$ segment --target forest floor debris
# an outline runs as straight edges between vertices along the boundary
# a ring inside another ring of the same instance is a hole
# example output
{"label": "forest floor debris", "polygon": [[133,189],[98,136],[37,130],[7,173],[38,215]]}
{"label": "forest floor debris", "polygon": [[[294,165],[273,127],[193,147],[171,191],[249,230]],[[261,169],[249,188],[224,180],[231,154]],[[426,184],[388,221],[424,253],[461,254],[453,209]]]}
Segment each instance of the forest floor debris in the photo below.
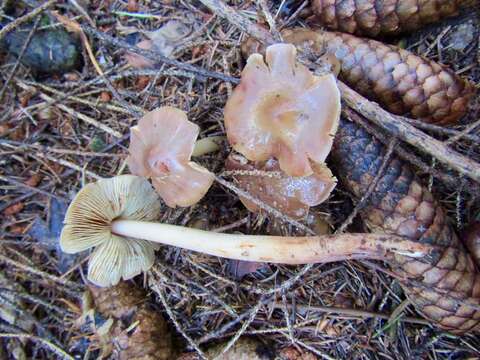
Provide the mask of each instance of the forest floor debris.
{"label": "forest floor debris", "polygon": [[[200,137],[225,135],[223,124],[223,107],[244,66],[239,45],[245,36],[236,26],[212,13],[198,1],[93,1],[86,7],[80,2],[27,0],[25,14],[0,30],[0,38],[20,24],[36,20],[41,13],[52,18],[52,27],[64,27],[51,14],[54,9],[81,25],[103,74],[99,75],[87,54],[81,70],[39,79],[32,76],[31,70],[3,52],[0,59],[2,84],[7,83],[0,106],[0,271],[2,275],[0,309],[20,320],[13,324],[0,318],[0,348],[17,347],[31,358],[51,359],[55,353],[59,358],[96,358],[96,351],[86,355],[91,344],[76,326],[83,292],[86,288],[84,277],[87,258],[82,254],[67,262],[44,240],[56,233],[57,201],[69,201],[80,187],[100,177],[109,177],[125,172],[129,128],[138,122],[138,114],[162,105],[175,106],[186,111],[190,120],[201,127]],[[157,255],[157,264],[146,279],[136,277],[135,284],[150,291],[148,301],[166,317],[179,348],[190,350],[203,347],[213,341],[230,341],[244,335],[259,336],[280,349],[292,343],[323,358],[413,358],[422,356],[445,359],[480,356],[480,337],[474,334],[458,337],[440,331],[427,324],[406,301],[399,284],[379,263],[364,261],[341,262],[323,265],[291,266],[268,265],[238,280],[229,274],[228,261],[172,248],[163,248]],[[453,19],[410,35],[392,38],[391,42],[446,65],[480,86],[479,45],[480,23],[474,12],[460,22]],[[194,207],[166,210],[162,222],[256,234],[271,232],[294,235],[303,234],[280,218],[255,216],[244,208],[236,194],[217,182],[202,201]],[[430,186],[460,230],[473,220],[480,209],[479,193],[470,187],[470,181],[418,149],[400,141],[392,146],[394,152],[414,157],[417,174]],[[160,28],[173,19],[187,19],[191,32],[177,43],[167,58],[158,58],[155,53],[145,50],[139,53],[156,62],[156,69],[129,69],[124,52],[132,49],[139,39],[131,29],[143,34]],[[480,103],[475,97],[463,122],[447,131],[418,126],[432,138],[472,161],[480,162],[480,152],[476,140],[480,135],[480,126],[467,126],[478,121]],[[235,1],[230,5],[254,22],[267,23],[273,20],[278,28],[301,24],[302,20],[286,11],[285,2]],[[341,226],[355,208],[349,196],[339,184],[329,200],[313,210],[336,228]],[[220,174],[230,150],[224,141],[219,152],[202,156],[195,160],[216,174]],[[463,38],[462,49],[451,45],[464,30],[466,20],[476,36]],[[363,231],[362,225],[354,218],[348,231]],[[389,139],[389,135],[376,128],[380,138]],[[2,307],[4,297],[10,305]]]}

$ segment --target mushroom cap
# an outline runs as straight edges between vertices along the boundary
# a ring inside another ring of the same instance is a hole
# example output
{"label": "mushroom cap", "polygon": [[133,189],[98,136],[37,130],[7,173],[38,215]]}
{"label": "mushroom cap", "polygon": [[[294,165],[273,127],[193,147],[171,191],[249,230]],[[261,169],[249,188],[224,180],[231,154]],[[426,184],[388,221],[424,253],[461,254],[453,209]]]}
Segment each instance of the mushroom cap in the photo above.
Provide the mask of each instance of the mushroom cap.
{"label": "mushroom cap", "polygon": [[193,205],[203,197],[210,187],[215,176],[206,169],[190,160],[199,132],[199,127],[188,120],[184,111],[171,107],[160,107],[148,113],[141,118],[137,126],[131,127],[131,134],[129,151],[130,155],[127,159],[128,166],[133,174],[151,178],[153,185],[166,204],[171,207],[180,206],[185,207]]}
{"label": "mushroom cap", "polygon": [[[239,155],[231,155],[227,158],[225,166],[227,170],[239,170],[239,174],[234,176],[241,188],[254,197],[260,200],[268,205],[293,218],[302,218],[307,214],[310,207],[318,205],[327,199],[336,185],[337,181],[328,167],[324,164],[312,164],[313,174],[305,177],[292,177],[287,175],[280,171],[278,161],[272,158],[264,162],[251,162]],[[257,212],[260,210],[258,206],[244,197],[239,197],[243,204],[252,212]],[[269,171],[272,176],[267,175]],[[241,174],[242,170],[246,173]],[[255,171],[259,173],[254,175]]]}
{"label": "mushroom cap", "polygon": [[305,66],[296,63],[296,48],[289,44],[276,44],[266,48],[266,64],[261,54],[251,54],[242,72],[241,81],[228,100],[224,112],[227,136],[234,149],[252,161],[265,161],[272,157],[278,158],[281,169],[289,176],[307,176],[314,173],[311,162],[322,164],[331,150],[333,139],[338,127],[341,107],[340,94],[335,78],[331,73],[316,77]]}
{"label": "mushroom cap", "polygon": [[79,192],[70,205],[66,214],[60,240],[60,246],[65,253],[77,253],[95,247],[89,261],[88,274],[88,279],[96,285],[105,287],[117,284],[122,279],[129,279],[150,268],[154,261],[154,252],[159,245],[148,241],[119,236],[111,232],[111,221],[118,219],[128,220],[149,221],[158,219],[160,212],[160,202],[158,196],[148,181],[144,178],[131,175],[122,175],[113,178],[103,179],[87,185]]}

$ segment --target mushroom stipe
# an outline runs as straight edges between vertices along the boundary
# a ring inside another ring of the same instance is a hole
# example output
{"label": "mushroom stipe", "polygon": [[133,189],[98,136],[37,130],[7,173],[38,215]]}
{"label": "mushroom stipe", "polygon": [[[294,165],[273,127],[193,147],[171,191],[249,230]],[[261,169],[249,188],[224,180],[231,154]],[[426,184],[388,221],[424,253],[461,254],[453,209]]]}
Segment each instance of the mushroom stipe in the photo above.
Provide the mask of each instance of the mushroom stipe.
{"label": "mushroom stipe", "polygon": [[111,286],[116,284],[122,279],[128,279],[148,269],[153,265],[154,257],[153,253],[159,244],[171,245],[220,257],[242,260],[289,264],[324,263],[349,259],[377,259],[388,260],[399,254],[415,258],[428,256],[435,250],[431,246],[413,242],[397,236],[370,234],[346,234],[331,236],[288,237],[227,234],[204,231],[185,227],[151,222],[160,216],[160,202],[157,194],[146,179],[132,175],[123,175],[112,178],[99,180],[84,187],[77,195],[70,205],[66,215],[64,228],[61,235],[61,249],[68,253],[74,253],[96,247],[89,261],[88,279],[99,286]]}

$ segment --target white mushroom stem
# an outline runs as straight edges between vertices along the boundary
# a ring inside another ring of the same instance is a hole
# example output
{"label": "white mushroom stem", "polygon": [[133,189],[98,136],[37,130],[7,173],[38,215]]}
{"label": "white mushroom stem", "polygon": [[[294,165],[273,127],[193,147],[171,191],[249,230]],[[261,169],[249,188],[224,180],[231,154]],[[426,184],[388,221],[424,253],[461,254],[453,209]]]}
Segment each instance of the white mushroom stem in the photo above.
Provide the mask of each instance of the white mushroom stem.
{"label": "white mushroom stem", "polygon": [[141,239],[182,248],[221,257],[240,260],[290,264],[324,263],[349,259],[387,259],[395,254],[418,258],[427,256],[432,250],[431,246],[411,241],[401,237],[375,234],[344,234],[327,236],[293,237],[245,235],[217,233],[184,227],[158,223],[124,220],[117,220],[112,223],[112,232],[117,235]]}
{"label": "white mushroom stem", "polygon": [[225,136],[212,136],[210,137],[203,138],[201,139],[196,141],[192,155],[192,157],[202,156],[203,155],[218,151],[220,149],[220,145],[219,145],[224,139],[225,141]]}

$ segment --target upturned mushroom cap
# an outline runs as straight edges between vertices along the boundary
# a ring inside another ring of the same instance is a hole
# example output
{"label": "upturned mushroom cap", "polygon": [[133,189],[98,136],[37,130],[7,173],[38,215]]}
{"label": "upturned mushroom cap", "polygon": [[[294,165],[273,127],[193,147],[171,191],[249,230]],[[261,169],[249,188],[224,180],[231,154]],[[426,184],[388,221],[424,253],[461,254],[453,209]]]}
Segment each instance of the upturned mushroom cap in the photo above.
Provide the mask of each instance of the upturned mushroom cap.
{"label": "upturned mushroom cap", "polygon": [[158,248],[158,244],[142,240],[117,236],[111,232],[111,221],[119,219],[146,221],[156,220],[160,214],[160,202],[158,196],[150,184],[146,179],[131,175],[123,175],[108,179],[103,179],[85,186],[77,195],[68,208],[64,222],[65,224],[61,234],[60,244],[63,251],[67,253],[77,253],[95,247],[89,261],[88,274],[88,279],[98,286],[109,286],[117,284],[122,279],[129,279],[144,271],[148,270],[153,264],[154,258],[154,250]]}
{"label": "upturned mushroom cap", "polygon": [[150,178],[156,190],[167,205],[171,207],[180,206],[185,207],[193,205],[203,197],[210,187],[215,176],[204,168],[198,165],[190,160],[199,131],[199,127],[188,120],[186,114],[181,110],[171,107],[161,107],[148,113],[141,118],[137,126],[131,127],[131,134],[129,151],[130,155],[127,159],[128,166],[133,174]]}
{"label": "upturned mushroom cap", "polygon": [[[277,160],[271,158],[265,162],[251,162],[239,155],[231,155],[227,158],[225,166],[227,170],[236,170],[239,172],[234,177],[238,182],[241,188],[254,197],[260,200],[268,205],[293,218],[301,218],[306,215],[310,207],[318,205],[327,199],[333,189],[335,188],[337,181],[330,170],[326,165],[312,164],[313,174],[305,177],[292,177],[281,172]],[[243,204],[252,212],[257,212],[260,210],[258,206],[244,197],[239,197]]]}
{"label": "upturned mushroom cap", "polygon": [[246,65],[242,72],[241,81],[227,102],[224,113],[227,136],[234,149],[252,161],[265,161],[272,157],[278,158],[281,169],[289,176],[307,176],[314,173],[311,162],[322,164],[330,152],[339,121],[340,111],[340,94],[335,77],[331,74],[315,76],[305,66],[296,63],[296,48],[289,44],[275,44],[266,49],[266,64],[261,54],[254,54],[249,57]]}

